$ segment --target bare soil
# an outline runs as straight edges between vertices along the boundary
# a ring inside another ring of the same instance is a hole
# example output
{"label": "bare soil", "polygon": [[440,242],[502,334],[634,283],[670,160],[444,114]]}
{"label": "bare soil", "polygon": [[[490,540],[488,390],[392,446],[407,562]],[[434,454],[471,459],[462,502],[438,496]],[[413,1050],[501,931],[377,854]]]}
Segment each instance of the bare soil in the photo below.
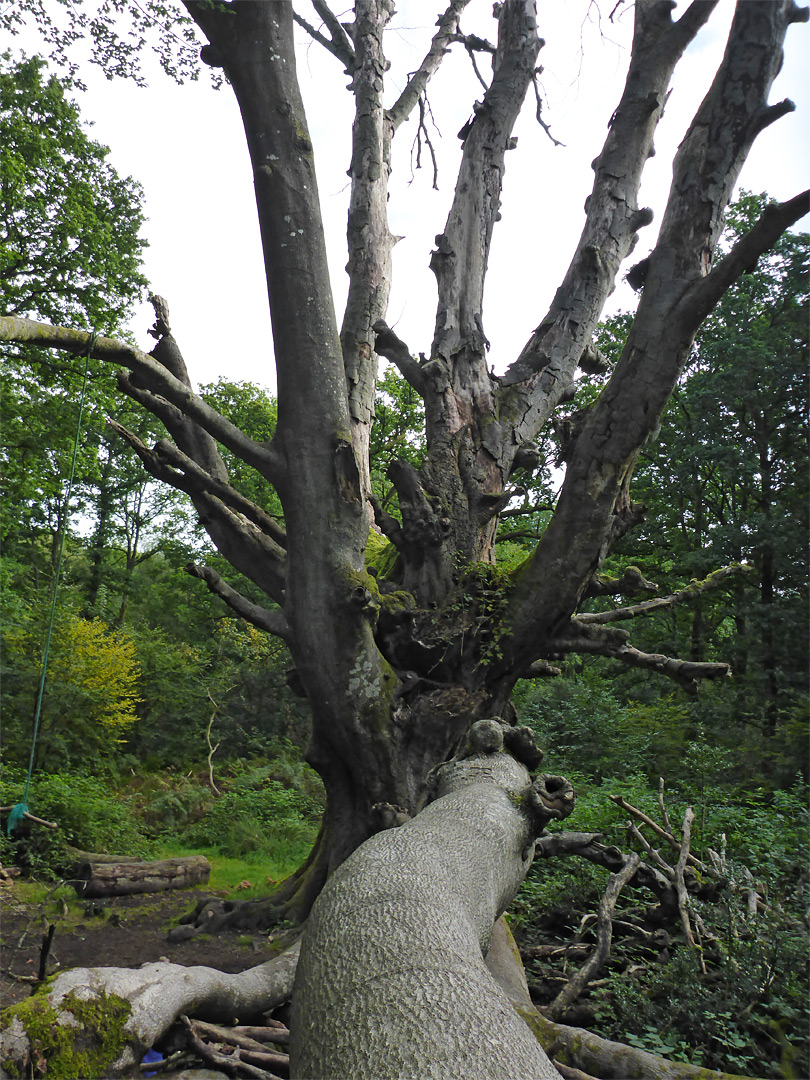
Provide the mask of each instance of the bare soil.
{"label": "bare soil", "polygon": [[50,899],[43,904],[29,905],[20,902],[12,885],[0,885],[1,921],[0,926],[0,1009],[29,997],[32,984],[13,976],[37,976],[44,940],[50,924],[56,924],[47,967],[48,976],[62,969],[92,966],[136,967],[147,962],[166,960],[187,966],[206,965],[227,972],[239,972],[271,958],[272,949],[266,935],[249,935],[233,932],[221,932],[213,936],[201,935],[191,940],[171,943],[166,940],[167,934],[179,917],[191,911],[199,898],[218,895],[212,891],[202,888],[112,898],[71,904],[69,913],[65,914],[61,901]]}

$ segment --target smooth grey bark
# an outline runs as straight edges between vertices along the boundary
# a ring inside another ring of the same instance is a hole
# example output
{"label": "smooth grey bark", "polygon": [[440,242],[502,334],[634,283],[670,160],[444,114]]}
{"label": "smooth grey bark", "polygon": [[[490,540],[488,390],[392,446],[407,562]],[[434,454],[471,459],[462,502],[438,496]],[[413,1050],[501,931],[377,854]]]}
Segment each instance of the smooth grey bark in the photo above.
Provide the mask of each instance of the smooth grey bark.
{"label": "smooth grey bark", "polygon": [[[105,1064],[104,1077],[115,1077],[131,1071],[181,1014],[189,1014],[201,1018],[225,1019],[257,1017],[288,998],[292,984],[299,952],[298,943],[274,959],[238,974],[229,974],[203,966],[188,967],[166,962],[147,963],[138,968],[79,968],[61,973],[50,984],[46,994],[22,1003],[11,1010],[11,1018],[0,1035],[0,1077],[28,1076],[32,1054],[32,1039],[28,1030],[28,1010],[48,1005],[53,1011],[51,1023],[69,1027],[78,1026],[70,1002],[97,1003],[103,1018],[106,999],[117,998],[130,1003],[131,1012],[122,1029],[124,1045],[119,1055]],[[70,1065],[57,1059],[41,1039],[40,1052],[54,1069],[64,1069]],[[100,1042],[108,1032],[100,1031],[82,1034]]]}
{"label": "smooth grey bark", "polygon": [[[517,1015],[484,962],[494,924],[513,897],[533,859],[534,838],[550,816],[561,817],[573,807],[573,793],[559,782],[554,808],[541,802],[527,770],[504,751],[477,752],[441,768],[436,779],[437,799],[410,822],[374,835],[333,874],[313,907],[303,939],[293,996],[291,1076],[297,1078],[373,1077],[377,1080],[445,1080],[449,1075],[464,1080],[555,1080],[557,1075],[531,1031]],[[485,720],[472,729],[474,745],[483,743],[497,726]]]}

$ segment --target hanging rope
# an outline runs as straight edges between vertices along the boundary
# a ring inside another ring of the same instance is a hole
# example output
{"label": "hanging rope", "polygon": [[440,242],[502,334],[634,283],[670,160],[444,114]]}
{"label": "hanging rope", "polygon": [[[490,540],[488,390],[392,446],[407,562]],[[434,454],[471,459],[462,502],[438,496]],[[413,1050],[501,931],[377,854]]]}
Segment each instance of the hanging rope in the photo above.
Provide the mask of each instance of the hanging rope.
{"label": "hanging rope", "polygon": [[76,432],[69,475],[64,502],[56,567],[53,582],[50,616],[43,656],[42,670],[35,709],[33,738],[25,788],[22,801],[13,806],[8,816],[7,831],[9,836],[28,812],[27,801],[32,777],[51,642],[56,610],[68,514],[74,479],[82,427],[82,420],[89,374],[90,357],[98,336],[94,329],[90,335],[84,355],[85,361]]}

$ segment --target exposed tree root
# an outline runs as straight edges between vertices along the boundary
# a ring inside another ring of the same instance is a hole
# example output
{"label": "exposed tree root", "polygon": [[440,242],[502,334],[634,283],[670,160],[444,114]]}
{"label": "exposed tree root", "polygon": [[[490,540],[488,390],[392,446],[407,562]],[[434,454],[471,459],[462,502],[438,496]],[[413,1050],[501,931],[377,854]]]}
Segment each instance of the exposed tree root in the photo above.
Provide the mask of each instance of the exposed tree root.
{"label": "exposed tree root", "polygon": [[[58,975],[43,992],[6,1011],[4,1031],[0,1032],[0,1059],[3,1063],[2,1077],[29,1076],[35,1040],[41,1041],[37,1051],[48,1063],[49,1072],[64,1075],[86,1075],[74,1069],[71,1060],[58,1061],[75,1051],[60,1047],[57,1036],[64,1027],[81,1027],[86,1053],[103,1054],[105,1045],[112,1045],[106,1012],[111,1002],[128,1003],[128,1017],[122,1025],[119,1020],[119,1044],[99,1075],[116,1078],[138,1064],[146,1053],[182,1014],[232,1023],[236,1019],[257,1018],[290,997],[299,951],[298,943],[275,958],[239,974],[229,974],[202,966],[189,967],[163,962],[150,963],[137,968],[88,968],[71,970]],[[92,1006],[98,1019],[92,1031],[78,1020],[77,1013],[87,1013]]]}

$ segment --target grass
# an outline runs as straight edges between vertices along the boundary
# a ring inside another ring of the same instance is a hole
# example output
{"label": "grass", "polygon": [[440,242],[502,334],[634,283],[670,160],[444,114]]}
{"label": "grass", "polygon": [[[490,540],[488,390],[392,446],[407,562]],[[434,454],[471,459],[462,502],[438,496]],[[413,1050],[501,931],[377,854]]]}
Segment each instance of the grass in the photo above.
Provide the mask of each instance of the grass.
{"label": "grass", "polygon": [[274,885],[294,872],[306,856],[307,851],[293,859],[284,860],[261,853],[251,853],[239,858],[226,856],[213,849],[166,846],[157,851],[156,858],[162,859],[204,854],[212,868],[207,885],[198,887],[218,893],[232,894],[234,899],[254,899],[267,895]]}

